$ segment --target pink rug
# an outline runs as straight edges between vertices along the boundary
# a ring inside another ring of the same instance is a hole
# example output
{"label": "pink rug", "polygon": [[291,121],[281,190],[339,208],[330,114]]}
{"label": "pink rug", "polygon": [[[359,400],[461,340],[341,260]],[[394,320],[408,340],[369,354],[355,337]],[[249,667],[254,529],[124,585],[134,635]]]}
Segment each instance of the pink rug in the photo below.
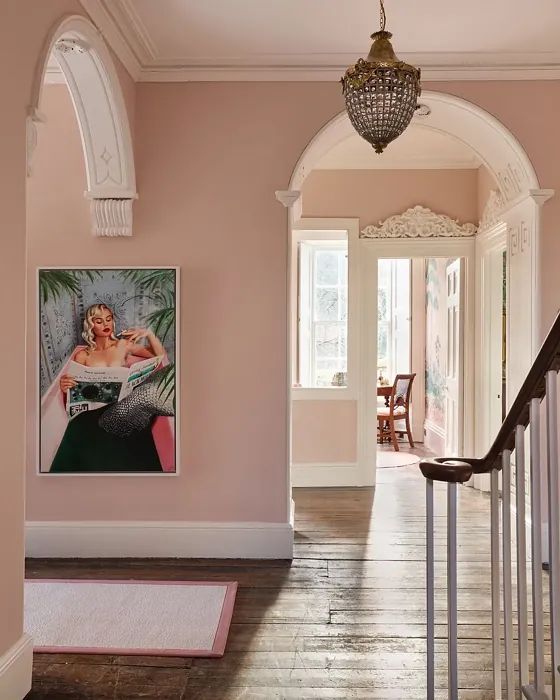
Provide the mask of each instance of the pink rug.
{"label": "pink rug", "polygon": [[35,652],[163,656],[193,656],[216,657],[223,656],[232,616],[237,587],[237,582],[85,580],[40,580],[25,581],[25,629],[33,638]]}

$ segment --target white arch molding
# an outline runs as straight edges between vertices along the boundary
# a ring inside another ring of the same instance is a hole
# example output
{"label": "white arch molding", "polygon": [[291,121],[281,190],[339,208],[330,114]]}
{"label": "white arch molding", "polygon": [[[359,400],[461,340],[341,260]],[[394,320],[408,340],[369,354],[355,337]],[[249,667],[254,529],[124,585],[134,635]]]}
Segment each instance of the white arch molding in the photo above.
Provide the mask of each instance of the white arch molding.
{"label": "white arch molding", "polygon": [[[509,320],[508,335],[510,348],[517,348],[508,359],[508,383],[512,401],[540,345],[542,337],[540,325],[540,300],[542,292],[540,277],[541,206],[554,194],[553,190],[541,189],[537,175],[527,154],[519,142],[503,124],[490,114],[476,105],[460,98],[439,92],[424,91],[421,101],[429,107],[430,115],[413,118],[424,126],[449,135],[469,146],[491,173],[497,185],[483,222],[483,229],[490,219],[504,221],[508,228]],[[288,208],[289,236],[293,228],[302,223],[302,187],[306,178],[323,156],[339,143],[355,133],[345,111],[341,112],[317,132],[300,157],[294,169],[287,189],[275,192],[277,199]],[[362,446],[358,436],[359,450],[358,461],[363,462],[366,473],[374,475],[375,469],[374,447]],[[361,237],[360,243],[362,254],[381,244],[379,240]],[[367,419],[366,401],[358,401],[359,424]],[[367,374],[358,369],[360,382],[368,382]],[[288,417],[291,411],[291,387],[288,387]],[[375,290],[363,288],[363,294],[374,294]],[[431,237],[431,241],[436,245],[438,237]],[[526,342],[529,328],[531,343]],[[288,338],[288,349],[292,344]]]}
{"label": "white arch molding", "polygon": [[54,27],[46,41],[35,78],[27,121],[28,175],[31,175],[31,157],[37,141],[37,124],[45,121],[39,109],[48,60],[53,54],[64,76],[70,92],[80,130],[87,176],[87,190],[84,195],[90,200],[93,236],[132,236],[132,202],[137,198],[133,150],[129,122],[121,87],[111,55],[99,31],[86,17],[73,15],[65,18]]}

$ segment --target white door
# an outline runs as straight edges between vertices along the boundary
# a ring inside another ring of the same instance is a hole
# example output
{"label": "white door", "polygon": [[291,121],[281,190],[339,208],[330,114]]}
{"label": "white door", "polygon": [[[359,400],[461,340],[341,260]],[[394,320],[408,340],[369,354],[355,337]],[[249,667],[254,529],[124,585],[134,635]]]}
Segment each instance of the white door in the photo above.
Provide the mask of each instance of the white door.
{"label": "white door", "polygon": [[463,264],[462,259],[457,259],[447,266],[446,274],[447,286],[447,339],[445,412],[446,456],[457,456],[461,454],[463,438],[462,432],[463,420],[463,317],[464,313],[463,302]]}
{"label": "white door", "polygon": [[491,252],[488,263],[490,277],[489,282],[489,308],[485,311],[489,316],[489,331],[488,335],[489,355],[489,412],[488,439],[487,443],[489,448],[496,436],[502,424],[505,401],[503,381],[504,353],[504,337],[505,329],[503,324],[504,320],[503,312],[504,302],[504,250],[500,249]]}

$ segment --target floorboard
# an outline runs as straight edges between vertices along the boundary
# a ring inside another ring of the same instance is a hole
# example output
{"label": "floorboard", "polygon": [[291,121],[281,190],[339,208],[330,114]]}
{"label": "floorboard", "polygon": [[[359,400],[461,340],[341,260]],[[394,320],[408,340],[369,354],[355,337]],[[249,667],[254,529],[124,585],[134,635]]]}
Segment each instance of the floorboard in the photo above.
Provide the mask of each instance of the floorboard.
{"label": "floorboard", "polygon": [[[35,655],[32,691],[27,700],[132,700],[139,698],[174,700],[344,700],[421,700],[425,699],[424,482],[416,467],[379,469],[376,489],[295,489],[296,525],[295,561],[187,560],[28,560],[27,577],[198,580],[238,580],[239,590],[226,653],[222,659],[176,659],[152,657],[61,655]],[[461,700],[488,700],[492,699],[489,550],[489,497],[466,487],[459,490],[459,653]],[[446,697],[445,562],[445,489],[436,487],[436,638],[438,700]]]}

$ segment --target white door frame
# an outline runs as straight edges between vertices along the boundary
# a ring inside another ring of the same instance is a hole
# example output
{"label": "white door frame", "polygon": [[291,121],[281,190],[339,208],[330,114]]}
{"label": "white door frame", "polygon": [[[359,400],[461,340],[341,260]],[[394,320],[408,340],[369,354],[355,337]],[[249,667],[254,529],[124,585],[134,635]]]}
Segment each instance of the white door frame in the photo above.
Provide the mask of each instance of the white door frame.
{"label": "white door frame", "polygon": [[[446,266],[446,299],[447,303],[446,324],[447,343],[446,356],[446,373],[445,448],[446,456],[456,456],[463,455],[463,416],[464,402],[461,398],[461,387],[464,393],[465,378],[464,371],[464,283],[465,267],[463,258],[458,258]],[[453,318],[452,329],[450,322],[450,312],[453,308]],[[453,280],[452,289],[449,285]],[[458,316],[458,323],[454,322]]]}
{"label": "white door frame", "polygon": [[374,485],[376,480],[377,421],[376,417],[377,337],[377,279],[378,259],[383,258],[403,258],[460,257],[465,259],[465,327],[464,372],[463,453],[471,455],[474,447],[474,416],[475,296],[475,236],[462,238],[377,239],[360,239],[358,246],[361,266],[362,298],[360,341],[360,376],[359,383],[362,390],[358,396],[358,431],[362,439],[358,441],[358,459],[365,484]]}
{"label": "white door frame", "polygon": [[[477,412],[475,428],[475,456],[483,456],[487,451],[495,435],[491,434],[489,409],[490,401],[490,318],[491,308],[490,299],[493,287],[491,276],[491,256],[498,252],[507,252],[507,225],[501,221],[497,221],[492,226],[478,232],[476,239],[476,351],[477,360],[476,371],[476,395],[480,397],[479,408]],[[473,487],[486,491],[490,491],[490,480],[489,475],[473,475]]]}

